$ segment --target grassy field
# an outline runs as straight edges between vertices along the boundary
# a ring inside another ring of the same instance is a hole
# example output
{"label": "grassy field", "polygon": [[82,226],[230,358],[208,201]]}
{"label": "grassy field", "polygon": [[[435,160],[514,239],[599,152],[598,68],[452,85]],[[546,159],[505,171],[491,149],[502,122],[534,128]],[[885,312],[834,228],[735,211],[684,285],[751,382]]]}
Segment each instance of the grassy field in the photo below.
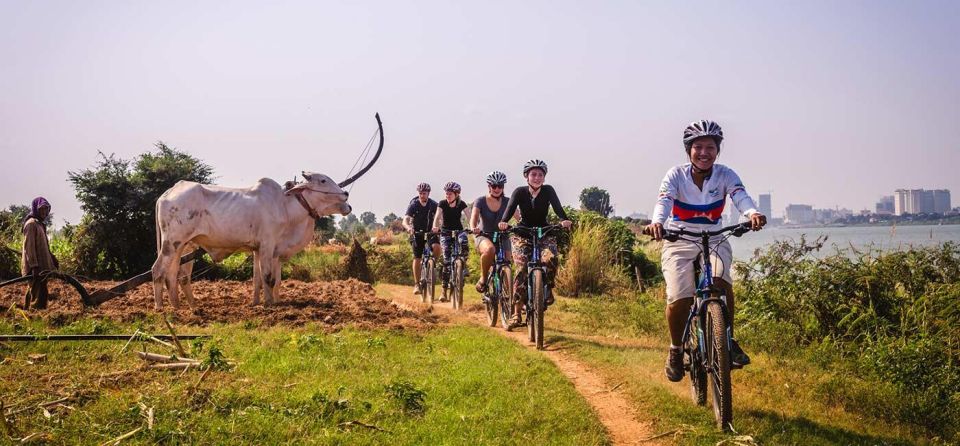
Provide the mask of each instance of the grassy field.
{"label": "grassy field", "polygon": [[[532,441],[547,444],[606,444],[603,427],[567,380],[545,358],[483,328],[464,326],[443,327],[421,332],[362,331],[348,330],[328,335],[315,329],[264,328],[236,324],[206,328],[182,327],[179,331],[213,334],[212,341],[191,346],[197,358],[219,358],[218,352],[237,363],[235,367],[214,371],[198,386],[199,371],[185,373],[140,370],[141,362],[131,351],[119,354],[123,342],[53,342],[7,343],[0,348],[0,398],[7,407],[29,409],[7,418],[7,440],[36,434],[56,444],[96,444],[142,427],[126,444],[220,444],[231,442],[270,444],[514,444]],[[58,332],[133,332],[133,327],[85,320],[64,328]],[[0,321],[0,333],[44,332],[44,328],[35,322]],[[62,405],[50,406],[46,414],[35,405],[71,395]],[[152,431],[147,429],[147,413],[152,410],[155,420]],[[170,353],[159,345],[151,345],[150,350]]]}
{"label": "grassy field", "polygon": [[[571,353],[606,376],[611,384],[620,383],[640,411],[651,416],[658,432],[671,432],[674,444],[693,445],[714,445],[737,436],[723,435],[716,429],[711,408],[695,406],[690,400],[688,379],[678,383],[668,382],[663,374],[663,363],[668,342],[662,315],[662,290],[656,288],[649,294],[634,298],[616,298],[562,299],[547,313],[547,341]],[[940,444],[918,427],[884,420],[869,408],[849,408],[837,401],[832,391],[838,386],[865,386],[856,377],[839,376],[837,372],[818,367],[804,357],[794,358],[753,353],[754,364],[734,373],[734,422],[739,435],[748,435],[758,444],[795,445],[891,445]]]}

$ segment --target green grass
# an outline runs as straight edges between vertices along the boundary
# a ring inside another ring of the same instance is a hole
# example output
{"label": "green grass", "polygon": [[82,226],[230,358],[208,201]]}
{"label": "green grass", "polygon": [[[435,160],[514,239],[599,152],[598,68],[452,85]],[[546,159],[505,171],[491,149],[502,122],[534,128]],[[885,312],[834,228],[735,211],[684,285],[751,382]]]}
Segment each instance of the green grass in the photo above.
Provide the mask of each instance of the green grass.
{"label": "green grass", "polygon": [[[663,375],[663,363],[668,342],[663,316],[660,290],[653,290],[653,295],[627,298],[595,297],[584,299],[561,299],[547,318],[547,342],[565,350],[599,371],[611,385],[623,383],[622,388],[641,412],[651,415],[657,432],[677,431],[672,442],[685,445],[713,445],[733,437],[719,432],[715,426],[711,407],[695,407],[689,396],[689,380],[670,384]],[[797,445],[891,445],[936,444],[923,429],[903,422],[892,422],[870,408],[845,405],[836,387],[855,388],[874,394],[881,401],[890,394],[856,377],[825,369],[804,357],[776,356],[753,352],[753,365],[733,373],[735,426],[739,434],[752,436],[758,444]]]}
{"label": "green grass", "polygon": [[[534,440],[546,444],[606,444],[604,429],[571,384],[545,358],[487,330],[474,327],[450,327],[417,333],[347,330],[332,335],[309,329],[270,328],[263,330],[236,324],[206,328],[181,328],[180,332],[207,332],[215,335],[195,357],[201,358],[215,346],[238,364],[231,370],[215,370],[195,392],[188,391],[197,381],[200,372],[192,371],[178,379],[179,372],[138,371],[141,361],[130,352],[118,354],[123,342],[49,342],[6,344],[0,351],[6,359],[0,367],[0,401],[19,407],[56,399],[59,394],[80,393],[80,398],[65,403],[74,409],[52,409],[50,419],[34,409],[11,418],[11,439],[42,431],[58,444],[88,444],[102,442],[146,425],[143,407],[155,409],[156,426],[132,436],[128,444],[178,443],[221,444],[232,442],[266,444],[515,444]],[[60,332],[130,332],[134,328],[84,321],[65,328]],[[10,320],[0,323],[0,333],[44,331],[33,322],[20,324],[16,330]],[[101,373],[132,370],[125,378],[100,380]],[[44,361],[28,364],[30,354],[46,354]],[[386,432],[360,426],[357,422],[374,426]],[[152,352],[164,349],[151,345]]]}

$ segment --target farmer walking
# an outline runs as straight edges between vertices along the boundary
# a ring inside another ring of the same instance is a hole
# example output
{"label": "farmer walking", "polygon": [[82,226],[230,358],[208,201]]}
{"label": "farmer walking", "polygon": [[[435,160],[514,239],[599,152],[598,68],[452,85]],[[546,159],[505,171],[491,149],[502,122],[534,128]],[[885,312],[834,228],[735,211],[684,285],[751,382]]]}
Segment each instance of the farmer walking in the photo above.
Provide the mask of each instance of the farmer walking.
{"label": "farmer walking", "polygon": [[32,201],[31,210],[26,219],[23,227],[24,239],[22,253],[21,271],[23,275],[32,275],[31,288],[24,298],[24,309],[29,309],[32,300],[36,309],[45,309],[47,305],[48,293],[46,277],[43,273],[58,269],[58,262],[50,250],[44,222],[50,214],[51,205],[44,197],[37,197]]}

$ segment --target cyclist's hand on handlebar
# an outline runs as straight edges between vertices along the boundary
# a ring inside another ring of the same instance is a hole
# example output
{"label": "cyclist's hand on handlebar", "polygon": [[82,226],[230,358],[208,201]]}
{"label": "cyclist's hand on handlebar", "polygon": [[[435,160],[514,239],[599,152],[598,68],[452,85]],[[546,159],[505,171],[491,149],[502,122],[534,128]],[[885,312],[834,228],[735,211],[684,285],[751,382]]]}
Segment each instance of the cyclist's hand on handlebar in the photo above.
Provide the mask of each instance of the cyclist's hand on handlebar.
{"label": "cyclist's hand on handlebar", "polygon": [[758,212],[756,212],[750,216],[751,229],[755,231],[760,230],[767,222],[766,216]]}
{"label": "cyclist's hand on handlebar", "polygon": [[660,241],[663,237],[663,228],[662,224],[658,223],[653,223],[648,225],[644,228],[643,233],[650,236],[655,240]]}
{"label": "cyclist's hand on handlebar", "polygon": [[564,220],[560,222],[560,224],[563,228],[568,230],[570,229],[572,225],[572,221],[568,220]]}
{"label": "cyclist's hand on handlebar", "polygon": [[482,231],[481,230],[479,227],[474,227],[471,232],[475,235],[477,235],[481,234]]}
{"label": "cyclist's hand on handlebar", "polygon": [[508,228],[509,230],[509,224],[504,222],[500,222],[499,224],[498,222],[498,229],[501,231],[506,231]]}
{"label": "cyclist's hand on handlebar", "polygon": [[438,227],[433,227],[431,231],[433,233],[438,233],[440,232],[440,228]]}
{"label": "cyclist's hand on handlebar", "polygon": [[413,233],[414,235],[415,231],[413,227],[408,227],[407,229],[406,227],[406,232],[407,232],[412,235]]}

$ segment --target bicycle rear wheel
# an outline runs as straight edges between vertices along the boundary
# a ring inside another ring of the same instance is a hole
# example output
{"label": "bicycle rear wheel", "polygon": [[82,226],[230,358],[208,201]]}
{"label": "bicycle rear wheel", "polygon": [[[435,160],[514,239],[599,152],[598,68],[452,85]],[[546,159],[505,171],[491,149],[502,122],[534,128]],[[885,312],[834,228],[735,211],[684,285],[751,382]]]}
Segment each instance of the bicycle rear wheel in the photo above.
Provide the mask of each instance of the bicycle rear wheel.
{"label": "bicycle rear wheel", "polygon": [[500,321],[502,328],[507,329],[513,316],[514,310],[513,289],[512,276],[510,267],[505,266],[499,270],[499,276],[498,285],[496,286],[497,298],[500,309]]}
{"label": "bicycle rear wheel", "polygon": [[705,327],[707,331],[705,340],[707,359],[711,369],[709,374],[712,393],[712,399],[715,417],[719,427],[726,432],[732,430],[732,393],[730,375],[730,369],[731,363],[724,311],[718,302],[709,302],[707,306]]}
{"label": "bicycle rear wheel", "polygon": [[699,321],[696,317],[691,321],[690,334],[685,349],[687,353],[687,358],[689,362],[687,366],[690,377],[691,393],[691,397],[695,404],[702,406],[706,404],[707,394],[707,374],[703,364],[703,357],[699,345]]}
{"label": "bicycle rear wheel", "polygon": [[537,350],[542,350],[544,345],[543,333],[544,331],[544,320],[543,320],[545,305],[543,270],[533,270],[530,283],[533,288],[531,295],[532,299],[532,309],[533,321],[528,321],[533,335],[533,340],[536,344]]}

